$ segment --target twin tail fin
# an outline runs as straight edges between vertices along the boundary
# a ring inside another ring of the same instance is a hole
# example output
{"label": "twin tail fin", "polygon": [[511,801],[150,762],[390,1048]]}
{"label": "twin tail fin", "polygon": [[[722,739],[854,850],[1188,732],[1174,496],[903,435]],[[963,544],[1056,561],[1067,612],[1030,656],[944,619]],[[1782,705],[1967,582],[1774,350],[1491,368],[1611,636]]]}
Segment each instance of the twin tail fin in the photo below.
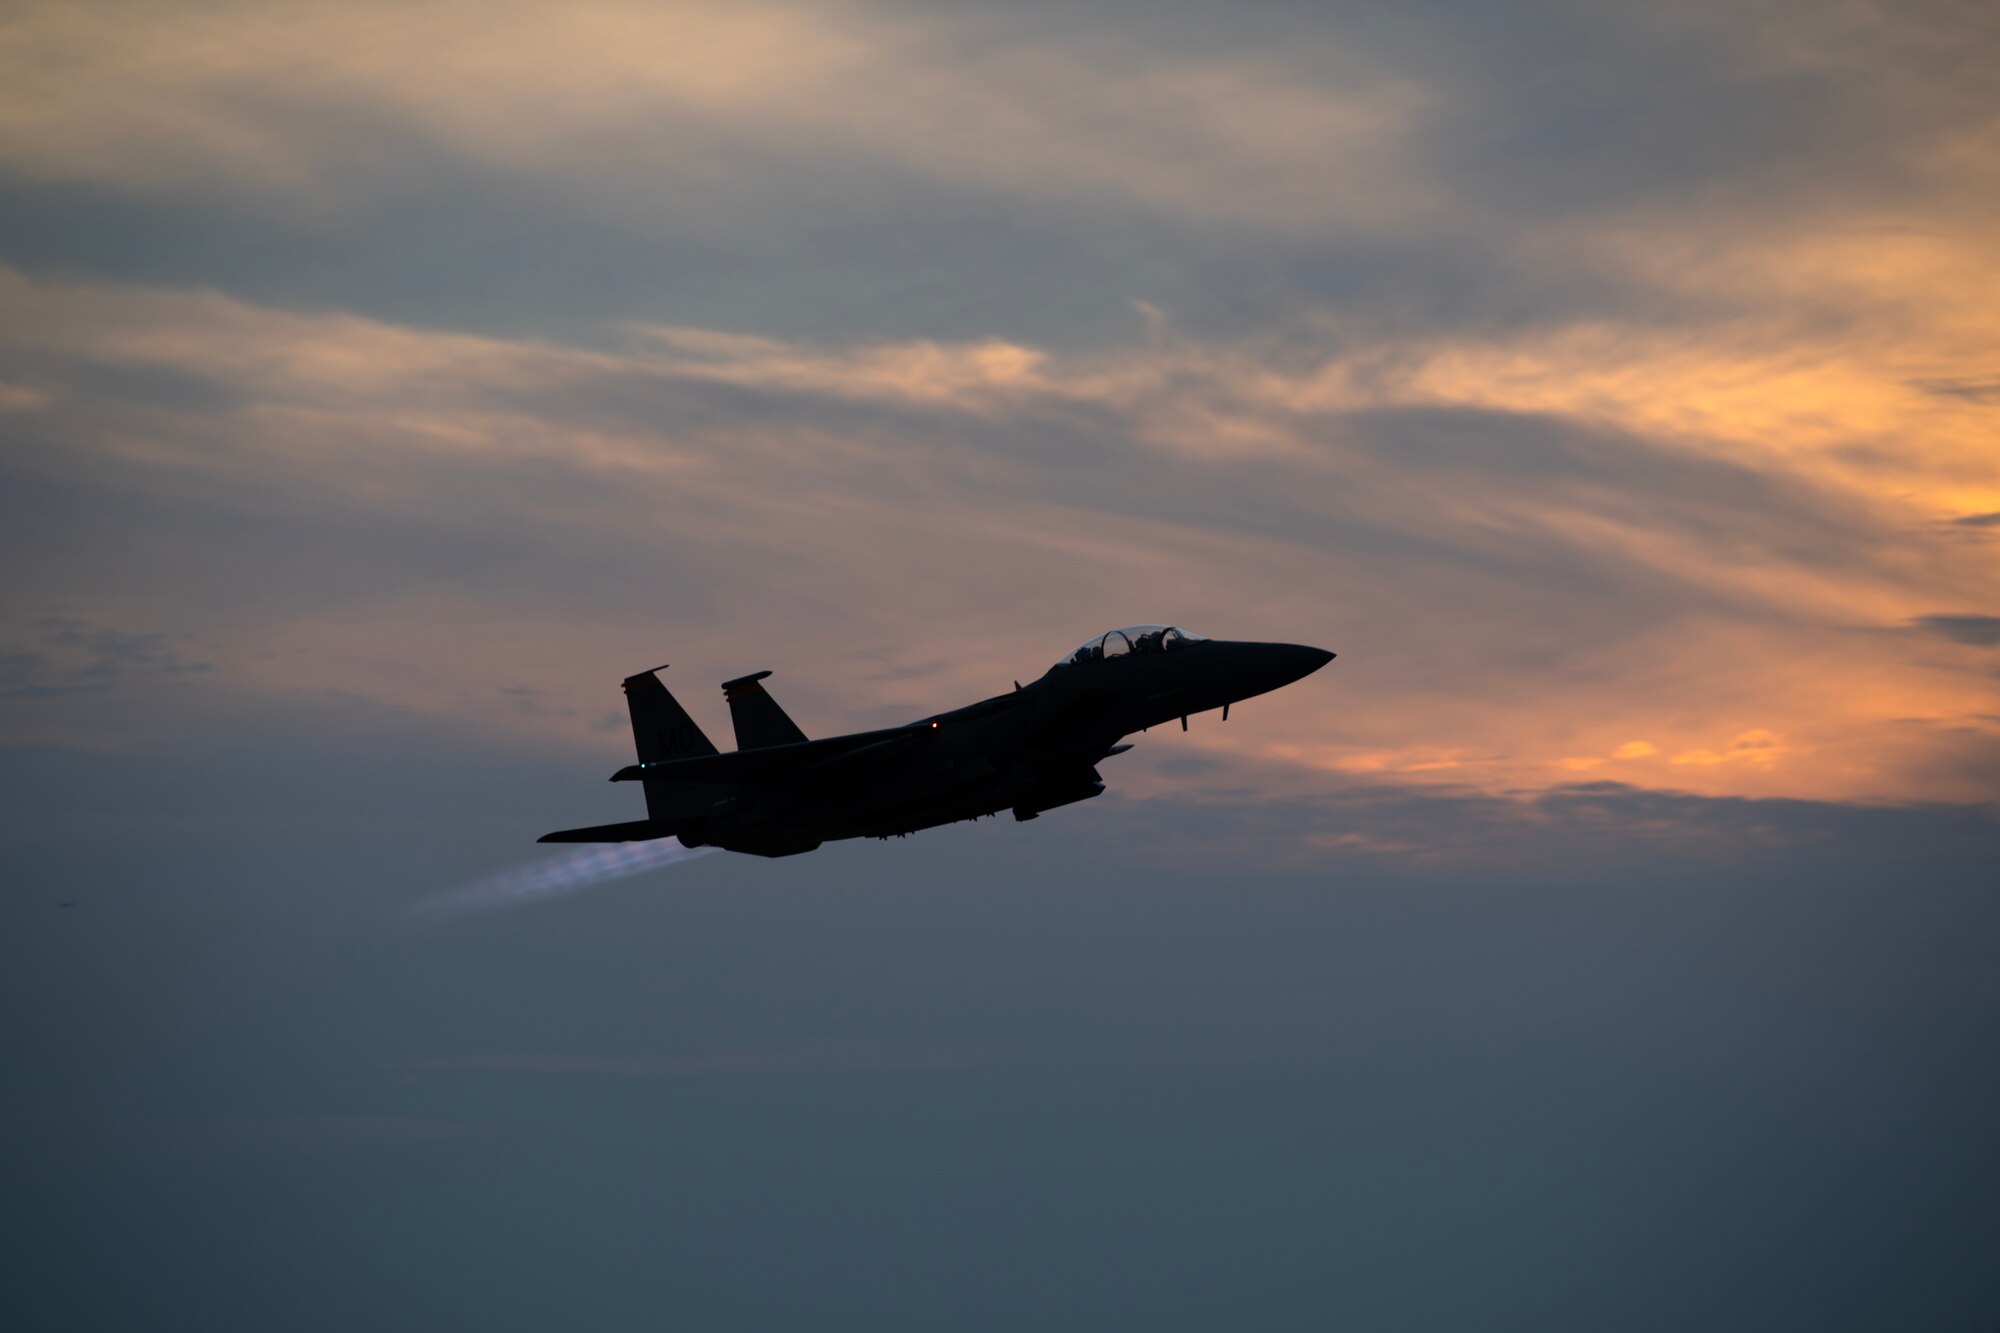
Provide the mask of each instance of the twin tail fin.
{"label": "twin tail fin", "polygon": [[[664,666],[623,679],[638,760],[641,766],[718,755],[717,749],[657,676]],[[642,776],[649,816],[647,820],[560,831],[544,836],[542,842],[616,842],[645,840],[673,834],[728,794],[726,785],[662,776]],[[772,673],[765,671],[728,682],[723,686],[731,711],[739,751],[805,742],[806,736],[759,684]]]}
{"label": "twin tail fin", "polygon": [[624,679],[623,686],[627,699],[638,759],[642,764],[668,760],[714,755],[718,750],[658,678],[659,667]]}
{"label": "twin tail fin", "polygon": [[808,738],[762,686],[761,681],[773,674],[767,670],[725,682],[722,688],[729,703],[738,749],[745,750],[805,742]]}

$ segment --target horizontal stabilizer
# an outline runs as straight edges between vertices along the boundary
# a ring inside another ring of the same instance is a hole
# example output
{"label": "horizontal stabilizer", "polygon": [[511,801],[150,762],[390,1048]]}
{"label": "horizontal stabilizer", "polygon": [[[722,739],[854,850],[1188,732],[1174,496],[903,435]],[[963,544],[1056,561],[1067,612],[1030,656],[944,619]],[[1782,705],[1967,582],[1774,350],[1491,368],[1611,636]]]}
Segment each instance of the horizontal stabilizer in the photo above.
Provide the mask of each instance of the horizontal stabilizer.
{"label": "horizontal stabilizer", "polygon": [[550,832],[537,840],[541,843],[619,843],[651,840],[674,835],[675,829],[671,823],[650,819]]}

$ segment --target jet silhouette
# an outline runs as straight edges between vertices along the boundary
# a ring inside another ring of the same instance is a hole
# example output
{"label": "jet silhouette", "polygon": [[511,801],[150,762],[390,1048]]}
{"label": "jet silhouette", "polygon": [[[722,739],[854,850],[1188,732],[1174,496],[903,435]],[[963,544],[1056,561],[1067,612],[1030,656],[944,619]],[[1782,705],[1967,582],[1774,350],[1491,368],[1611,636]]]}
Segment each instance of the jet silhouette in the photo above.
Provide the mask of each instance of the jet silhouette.
{"label": "jet silhouette", "polygon": [[810,741],[762,686],[768,670],[725,682],[738,749],[720,754],[662,683],[655,668],[623,680],[639,761],[611,778],[641,783],[649,816],[644,820],[552,832],[540,842],[629,842],[675,836],[683,843],[773,857],[809,852],[827,841],[856,837],[890,837],[1010,810],[1018,821],[1103,793],[1097,762],[1130,749],[1123,737],[1172,720],[1231,705],[1299,680],[1334,658],[1334,652],[1297,644],[1219,641],[1166,625],[1137,625],[1089,639],[1027,687],[894,728]]}

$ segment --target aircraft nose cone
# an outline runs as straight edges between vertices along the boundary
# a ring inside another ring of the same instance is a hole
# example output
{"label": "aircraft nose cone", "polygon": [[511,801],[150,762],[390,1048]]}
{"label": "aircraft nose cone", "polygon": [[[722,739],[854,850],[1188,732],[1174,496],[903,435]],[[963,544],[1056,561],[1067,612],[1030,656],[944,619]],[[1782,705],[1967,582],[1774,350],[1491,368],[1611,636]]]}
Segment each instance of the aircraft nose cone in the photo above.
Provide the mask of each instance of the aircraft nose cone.
{"label": "aircraft nose cone", "polygon": [[1285,674],[1287,682],[1298,680],[1317,670],[1335,658],[1336,653],[1313,646],[1293,644],[1273,644],[1275,664]]}
{"label": "aircraft nose cone", "polygon": [[1262,693],[1292,683],[1316,671],[1334,658],[1335,653],[1312,646],[1286,643],[1246,643],[1237,645],[1241,674],[1237,679],[1253,693]]}

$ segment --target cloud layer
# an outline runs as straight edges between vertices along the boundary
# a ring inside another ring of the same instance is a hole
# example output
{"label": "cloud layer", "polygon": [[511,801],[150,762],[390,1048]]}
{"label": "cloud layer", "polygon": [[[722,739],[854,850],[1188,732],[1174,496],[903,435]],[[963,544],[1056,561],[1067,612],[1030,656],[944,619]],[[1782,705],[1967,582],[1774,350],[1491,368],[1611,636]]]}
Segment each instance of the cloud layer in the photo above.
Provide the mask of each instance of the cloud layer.
{"label": "cloud layer", "polygon": [[[1219,634],[1321,641],[1343,654],[1332,672],[1187,743],[1272,792],[1380,779],[1508,793],[1601,778],[1646,788],[1860,800],[1990,799],[1996,729],[1993,568],[1995,279],[1993,100],[1962,47],[1993,43],[1972,9],[1701,7],[1620,26],[1541,9],[1468,59],[1452,11],[1356,10],[1339,23],[1261,12],[1224,34],[1198,13],[1164,13],[1138,40],[1089,10],[982,18],[945,8],[431,6],[346,11],[21,7],[8,20],[0,189],[22,204],[0,250],[0,422],[15,505],[10,687],[47,696],[10,725],[39,739],[172,726],[134,700],[67,715],[46,626],[172,643],[221,693],[326,690],[593,753],[616,750],[615,674],[665,654],[701,681],[767,665],[813,732],[866,724],[1006,688],[1103,624],[1166,618]],[[1548,81],[1519,87],[1497,73],[1541,42]],[[1610,157],[1591,133],[1607,116],[1651,155]],[[1144,757],[1125,779],[1142,792],[1175,780]]]}

